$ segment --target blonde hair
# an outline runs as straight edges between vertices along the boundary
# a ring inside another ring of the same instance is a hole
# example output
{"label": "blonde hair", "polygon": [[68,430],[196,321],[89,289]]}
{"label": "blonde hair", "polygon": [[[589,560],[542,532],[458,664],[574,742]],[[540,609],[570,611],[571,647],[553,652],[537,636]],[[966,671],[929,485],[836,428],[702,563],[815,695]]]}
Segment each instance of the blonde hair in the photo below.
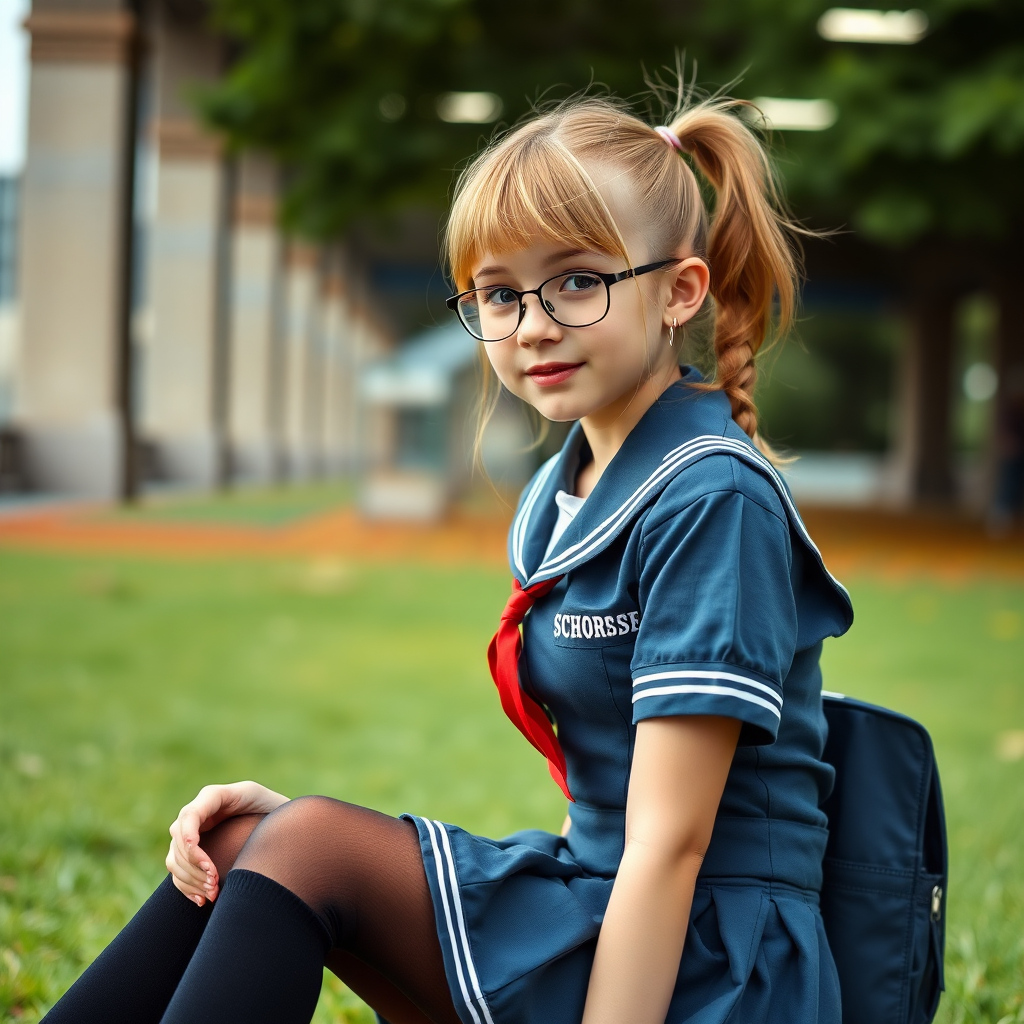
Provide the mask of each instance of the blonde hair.
{"label": "blonde hair", "polygon": [[[518,251],[541,238],[628,258],[623,236],[587,167],[618,172],[631,194],[650,242],[650,260],[694,253],[708,262],[714,311],[715,378],[704,387],[722,390],[729,397],[735,421],[767,454],[771,452],[758,435],[754,391],[757,373],[755,359],[773,327],[781,337],[791,324],[796,302],[799,268],[793,235],[800,232],[786,214],[767,152],[755,132],[736,114],[747,103],[720,97],[695,100],[691,91],[680,89],[676,111],[665,123],[679,139],[686,160],[662,136],[620,104],[606,98],[586,97],[570,100],[519,125],[479,154],[458,180],[445,238],[446,256],[458,290],[469,288],[472,266],[484,252]],[[480,433],[498,399],[496,394],[481,402]],[[715,192],[711,211],[690,162]]]}

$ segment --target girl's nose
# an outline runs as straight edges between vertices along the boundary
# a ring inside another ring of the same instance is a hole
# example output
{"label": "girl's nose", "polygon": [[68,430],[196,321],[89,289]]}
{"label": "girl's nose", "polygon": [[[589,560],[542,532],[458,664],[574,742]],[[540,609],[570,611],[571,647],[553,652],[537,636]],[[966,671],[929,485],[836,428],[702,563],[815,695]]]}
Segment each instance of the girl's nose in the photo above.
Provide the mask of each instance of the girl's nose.
{"label": "girl's nose", "polygon": [[542,300],[534,293],[523,298],[525,311],[516,335],[517,343],[525,347],[531,347],[546,342],[559,342],[562,338],[562,328],[547,314],[542,305]]}

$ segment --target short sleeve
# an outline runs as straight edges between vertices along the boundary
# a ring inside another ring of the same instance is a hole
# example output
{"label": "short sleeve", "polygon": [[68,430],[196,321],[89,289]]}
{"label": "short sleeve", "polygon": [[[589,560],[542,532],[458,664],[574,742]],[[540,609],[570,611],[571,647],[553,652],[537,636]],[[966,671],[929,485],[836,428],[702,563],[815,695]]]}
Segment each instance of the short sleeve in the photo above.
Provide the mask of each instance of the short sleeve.
{"label": "short sleeve", "polygon": [[798,619],[791,575],[792,555],[789,527],[780,506],[778,514],[737,489],[709,492],[646,528],[640,554],[639,595],[642,614],[631,666],[633,685],[633,721],[673,715],[721,715],[742,721],[740,744],[753,745],[773,742],[778,731],[783,703],[783,683],[795,655]]}

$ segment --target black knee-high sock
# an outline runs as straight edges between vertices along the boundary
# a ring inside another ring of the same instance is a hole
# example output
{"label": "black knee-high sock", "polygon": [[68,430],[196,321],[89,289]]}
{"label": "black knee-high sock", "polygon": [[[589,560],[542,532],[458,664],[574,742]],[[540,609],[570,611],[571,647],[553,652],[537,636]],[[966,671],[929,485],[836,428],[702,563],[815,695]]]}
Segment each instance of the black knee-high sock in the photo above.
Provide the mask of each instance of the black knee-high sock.
{"label": "black knee-high sock", "polygon": [[167,877],[138,912],[43,1019],[44,1024],[158,1024],[202,936],[213,909],[209,904],[200,909],[172,886],[171,877]]}
{"label": "black knee-high sock", "polygon": [[324,923],[298,896],[268,877],[251,871],[234,868],[228,875],[209,924],[162,1019],[167,1024],[308,1024],[314,1012],[320,992],[324,962],[332,941]]}

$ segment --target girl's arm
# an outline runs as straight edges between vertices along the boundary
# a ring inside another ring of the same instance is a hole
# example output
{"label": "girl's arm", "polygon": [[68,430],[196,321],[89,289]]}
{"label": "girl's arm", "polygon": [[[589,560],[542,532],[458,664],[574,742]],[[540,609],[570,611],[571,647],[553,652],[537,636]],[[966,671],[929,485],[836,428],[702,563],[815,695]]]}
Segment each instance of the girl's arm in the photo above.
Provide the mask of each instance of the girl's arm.
{"label": "girl's arm", "polygon": [[587,996],[583,1024],[663,1024],[675,984],[689,918],[697,874],[710,841],[714,821],[737,744],[741,723],[735,719],[707,716],[678,716],[643,720],[638,725],[627,800],[625,848],[600,933]]}

